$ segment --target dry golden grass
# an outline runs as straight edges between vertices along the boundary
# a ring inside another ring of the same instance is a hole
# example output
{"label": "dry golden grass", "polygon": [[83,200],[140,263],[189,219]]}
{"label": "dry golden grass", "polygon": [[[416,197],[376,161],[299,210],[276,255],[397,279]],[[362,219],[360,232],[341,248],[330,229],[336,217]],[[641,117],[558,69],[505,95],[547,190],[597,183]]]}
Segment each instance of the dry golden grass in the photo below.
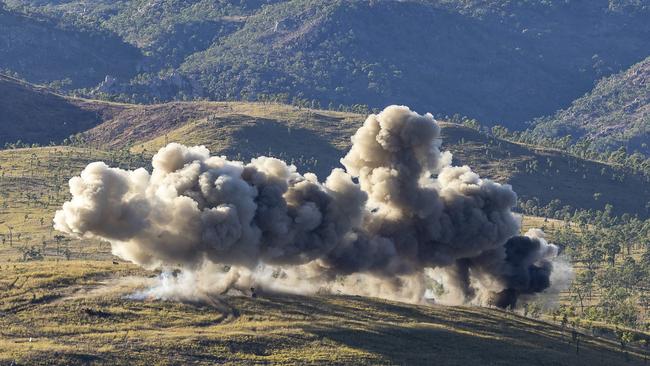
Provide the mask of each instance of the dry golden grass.
{"label": "dry golden grass", "polygon": [[[4,176],[0,182],[7,205],[0,210],[1,232],[6,235],[7,225],[14,227],[14,245],[0,244],[0,364],[13,362],[26,365],[51,364],[212,364],[216,363],[329,364],[493,364],[580,364],[609,365],[625,361],[613,341],[584,336],[580,355],[575,355],[574,346],[558,326],[495,310],[462,307],[416,306],[360,297],[328,296],[308,297],[264,294],[256,299],[238,296],[215,299],[213,304],[130,300],[124,296],[136,290],[132,287],[115,287],[114,280],[155,275],[124,263],[113,264],[107,245],[88,240],[63,242],[58,251],[48,222],[68,193],[55,190],[91,160],[111,158],[106,153],[84,149],[58,147],[0,152]],[[45,259],[23,262],[22,249],[37,246]],[[523,226],[556,225],[556,221],[525,217]],[[69,261],[62,252],[63,248],[70,250]],[[35,198],[25,196],[25,192],[39,195]],[[639,360],[632,355],[632,363]]]}
{"label": "dry golden grass", "polygon": [[22,252],[33,247],[46,256],[64,258],[67,249],[73,258],[111,258],[106,255],[108,247],[96,241],[56,240],[57,233],[52,228],[52,220],[55,212],[69,196],[67,183],[70,177],[78,174],[89,162],[97,160],[109,160],[109,154],[102,151],[81,148],[57,146],[53,147],[7,150],[0,151],[0,237],[4,242],[0,241],[0,260],[17,260],[23,257]]}
{"label": "dry golden grass", "polygon": [[[108,262],[79,261],[61,262],[48,261],[12,264],[10,272],[4,264],[0,276],[2,315],[0,319],[0,362],[35,365],[42,364],[203,364],[226,363],[249,364],[425,364],[456,365],[574,365],[578,364],[601,365],[624,364],[625,358],[614,342],[585,335],[581,337],[580,353],[576,354],[569,332],[555,325],[498,310],[467,307],[422,306],[351,296],[305,296],[262,294],[258,297],[230,296],[214,299],[215,304],[131,300],[124,297],[129,291],[119,290],[98,292],[111,286],[111,279],[130,275],[143,276],[147,273],[130,266]],[[641,355],[631,350],[629,364],[641,364]],[[14,282],[16,275],[27,279]]]}

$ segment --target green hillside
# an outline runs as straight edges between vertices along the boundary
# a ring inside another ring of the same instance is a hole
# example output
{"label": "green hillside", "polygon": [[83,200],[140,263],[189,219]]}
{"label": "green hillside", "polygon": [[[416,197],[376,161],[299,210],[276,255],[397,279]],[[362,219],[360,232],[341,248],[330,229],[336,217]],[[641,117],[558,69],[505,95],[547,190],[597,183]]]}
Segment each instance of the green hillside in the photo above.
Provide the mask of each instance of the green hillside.
{"label": "green hillside", "polygon": [[625,71],[601,80],[591,92],[573,102],[571,106],[550,117],[541,119],[535,125],[533,133],[548,137],[562,137],[569,134],[577,141],[589,141],[592,149],[603,150],[607,148],[615,149],[623,145],[630,153],[637,150],[648,155],[650,151],[650,57],[646,59]]}
{"label": "green hillside", "polygon": [[105,21],[103,25],[121,36],[128,42],[144,50],[148,55],[149,68],[177,67],[190,55],[204,50],[214,43],[220,42],[221,38],[241,28],[247,16],[258,10],[265,4],[277,2],[277,0],[258,0],[236,1],[229,0],[213,1],[200,0],[196,1],[178,0],[155,2],[142,0],[125,1],[117,14]]}
{"label": "green hillside", "polygon": [[[461,113],[488,122],[499,122],[510,126],[560,108],[591,88],[593,80],[645,57],[650,46],[647,42],[648,29],[637,17],[606,11],[606,4],[547,2],[514,2],[495,12],[487,11],[494,2],[475,3],[464,7],[458,2],[289,1],[269,7],[249,18],[243,28],[205,51],[191,56],[181,67],[182,72],[206,85],[208,95],[216,99],[235,98],[243,92],[253,96],[259,93],[285,93],[337,104],[365,103],[379,107],[387,103],[403,103],[419,109],[428,108],[443,114]],[[610,38],[609,31],[618,35]]]}

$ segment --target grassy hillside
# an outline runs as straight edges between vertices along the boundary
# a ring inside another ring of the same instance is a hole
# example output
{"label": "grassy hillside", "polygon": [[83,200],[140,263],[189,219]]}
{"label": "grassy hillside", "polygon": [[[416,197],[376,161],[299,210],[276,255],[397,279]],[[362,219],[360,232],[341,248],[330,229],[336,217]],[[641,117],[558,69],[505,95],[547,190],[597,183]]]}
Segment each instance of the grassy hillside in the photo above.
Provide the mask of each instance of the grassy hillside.
{"label": "grassy hillside", "polygon": [[[131,67],[113,69],[110,73],[116,80],[83,92],[96,96],[126,101],[161,101],[173,99],[258,100],[270,97],[284,102],[296,98],[318,101],[322,106],[364,104],[379,108],[388,103],[404,103],[418,109],[433,109],[442,115],[458,113],[476,118],[486,123],[500,123],[510,127],[523,128],[522,122],[554,113],[591,89],[595,80],[624,69],[648,56],[650,29],[646,20],[650,12],[645,4],[636,0],[560,1],[508,1],[412,0],[408,1],[236,0],[79,1],[6,0],[9,7],[34,17],[38,16],[71,31],[90,30],[127,42],[146,56]],[[64,78],[55,70],[44,69],[52,80]],[[96,66],[97,83],[109,72]],[[29,54],[24,56],[25,62],[32,62]],[[53,56],[63,54],[52,49]]]}
{"label": "grassy hillside", "polygon": [[[92,131],[113,130],[115,139],[109,152],[87,147],[60,146],[0,151],[0,282],[0,364],[36,365],[49,364],[83,365],[88,363],[149,365],[175,362],[185,364],[243,363],[304,364],[430,364],[432,359],[442,365],[527,364],[588,365],[643,364],[645,358],[637,340],[650,337],[647,333],[633,332],[634,339],[623,352],[611,329],[604,333],[578,327],[580,343],[577,355],[570,324],[563,326],[549,318],[537,319],[492,309],[410,305],[369,298],[345,296],[298,296],[263,293],[253,300],[246,290],[204,302],[184,303],[129,299],[125,296],[147,287],[149,277],[156,275],[115,259],[110,254],[108,245],[91,239],[69,240],[51,230],[49,221],[55,211],[68,196],[64,182],[90,161],[103,160],[114,166],[130,168],[146,165],[146,158],[136,152],[144,146],[152,149],[160,143],[160,136],[142,144],[132,145],[133,154],[123,148],[144,129],[149,135],[161,134],[160,130],[149,130],[143,121],[126,119],[120,124],[101,126]],[[283,140],[289,142],[298,128],[308,131],[329,118],[332,125],[354,125],[359,115],[295,109],[289,106],[242,103],[205,103],[193,113],[209,113],[216,127],[208,129],[198,121],[164,127],[169,139],[182,138],[198,142],[206,136],[213,147],[237,146],[237,131],[258,126],[273,146]],[[445,123],[444,132],[448,141],[464,140],[461,145],[469,156],[497,154],[498,143],[483,143],[491,150],[487,153],[472,150],[472,130]],[[117,106],[93,102],[93,108],[110,107],[114,116],[149,117],[137,106]],[[544,226],[555,236],[564,224],[558,221],[526,217],[523,228]],[[182,109],[195,104],[145,107],[165,109],[183,117]],[[288,122],[270,130],[263,126],[277,122],[272,117]],[[322,131],[342,135],[348,132],[327,128]],[[230,133],[234,141],[222,142],[221,137]],[[302,149],[307,145],[293,145],[291,149]],[[291,132],[280,134],[291,123]],[[246,146],[261,149],[256,142]]]}
{"label": "grassy hillside", "polygon": [[[126,149],[149,156],[169,142],[206,145],[214,153],[245,161],[261,155],[271,155],[293,163],[302,171],[312,171],[325,178],[349,148],[351,136],[365,119],[365,115],[343,112],[309,109],[273,103],[221,102],[178,102],[150,105],[121,104],[63,97],[44,88],[25,83],[9,77],[0,76],[0,143],[21,141],[28,144],[64,141],[70,135],[81,133],[83,144],[104,150]],[[443,123],[444,147],[455,153],[455,164],[468,164],[483,176],[513,185],[522,203],[532,199],[539,207],[553,202],[556,210],[567,204],[574,208],[603,209],[606,204],[612,204],[617,215],[626,212],[647,216],[650,193],[646,178],[617,165],[576,158],[561,151],[516,143],[492,137],[459,124]]]}
{"label": "grassy hillside", "polygon": [[38,252],[36,259],[41,256],[48,256],[52,258],[85,258],[104,259],[109,258],[106,245],[93,240],[71,241],[60,236],[52,228],[52,219],[55,212],[69,196],[67,183],[70,178],[80,172],[90,161],[102,160],[113,166],[130,167],[142,166],[141,160],[136,157],[114,152],[109,153],[85,148],[54,146],[38,148],[0,150],[0,238],[2,242],[0,249],[0,261],[9,260],[29,259]]}
{"label": "grassy hillside", "polygon": [[122,297],[136,290],[142,281],[126,275],[142,276],[143,272],[123,264],[113,265],[109,262],[76,261],[62,262],[47,261],[35,263],[2,264],[12,270],[0,272],[0,283],[4,289],[0,296],[0,309],[4,316],[0,317],[0,362],[35,365],[56,363],[72,365],[92,363],[149,365],[170,363],[193,364],[233,363],[252,364],[264,363],[283,364],[431,364],[432,360],[441,365],[520,365],[524,364],[587,365],[642,364],[643,356],[635,347],[629,347],[626,356],[612,340],[580,334],[580,349],[577,355],[570,331],[557,325],[496,310],[475,308],[409,305],[368,298],[344,296],[299,296],[263,294],[255,298],[235,294],[212,300],[213,304],[130,300]]}
{"label": "grassy hillside", "polygon": [[292,161],[300,168],[313,171],[323,177],[334,167],[339,165],[338,161],[349,146],[349,139],[365,117],[357,114],[305,109],[284,105],[272,104],[229,102],[200,102],[196,103],[174,103],[150,106],[131,106],[104,123],[88,131],[84,136],[90,144],[102,147],[114,148],[129,147],[135,152],[145,151],[150,155],[169,142],[206,145],[215,153],[246,160],[262,155],[270,155]]}
{"label": "grassy hillside", "polygon": [[522,231],[532,228],[541,228],[545,233],[547,239],[562,248],[563,255],[570,260],[575,274],[571,286],[560,295],[560,307],[555,310],[557,316],[564,314],[587,326],[592,325],[626,326],[641,329],[650,330],[650,307],[647,292],[650,282],[650,251],[646,242],[650,236],[650,220],[641,221],[624,217],[615,217],[583,212],[569,219],[559,220],[530,216],[523,216]]}
{"label": "grassy hillside", "polygon": [[622,145],[630,152],[637,150],[646,154],[650,154],[650,57],[625,71],[601,80],[591,92],[573,102],[570,107],[557,113],[553,116],[539,120],[535,126],[533,132],[548,137],[559,137],[570,135],[576,140],[591,140],[592,148],[600,150],[607,148],[615,149]]}
{"label": "grassy hillside", "polygon": [[[245,160],[261,155],[275,156],[294,163],[302,171],[312,171],[324,179],[334,167],[340,166],[339,161],[349,147],[350,137],[366,117],[358,114],[306,109],[278,104],[227,102],[196,102],[192,103],[175,103],[147,106],[123,105],[103,123],[84,134],[85,139],[93,146],[100,148],[129,148],[134,152],[150,155],[169,142],[206,145],[214,153]],[[612,204],[617,215],[626,212],[648,216],[647,206],[650,189],[645,178],[615,165],[577,158],[557,150],[515,143],[491,137],[472,129],[457,124],[443,123],[443,148],[454,152],[455,164],[468,164],[483,176],[492,178],[500,182],[512,184],[521,201],[535,200],[540,207],[555,201],[556,210],[567,204],[575,208],[602,209],[608,204]],[[104,104],[96,102],[93,107],[100,110]]]}

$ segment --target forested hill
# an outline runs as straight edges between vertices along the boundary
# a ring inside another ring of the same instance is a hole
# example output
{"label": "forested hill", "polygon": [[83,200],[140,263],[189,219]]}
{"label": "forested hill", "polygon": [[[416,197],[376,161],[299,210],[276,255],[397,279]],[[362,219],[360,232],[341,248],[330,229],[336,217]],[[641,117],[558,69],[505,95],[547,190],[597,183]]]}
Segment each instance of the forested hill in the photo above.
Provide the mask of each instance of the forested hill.
{"label": "forested hill", "polygon": [[550,117],[541,119],[537,123],[534,129],[534,133],[548,137],[561,137],[567,135],[572,135],[573,139],[592,144],[594,149],[617,148],[623,145],[629,153],[636,150],[648,155],[650,150],[650,57],[625,71],[601,80],[591,92],[573,102],[571,106]]}
{"label": "forested hill", "polygon": [[[259,100],[270,98],[285,102],[299,98],[318,101],[321,106],[363,104],[378,107],[393,103],[403,103],[419,110],[432,110],[441,115],[461,114],[476,118],[487,124],[498,123],[514,128],[523,128],[523,122],[554,113],[593,88],[595,81],[625,69],[650,54],[650,11],[645,1],[629,0],[534,0],[499,1],[423,0],[401,1],[333,0],[160,0],[102,1],[6,0],[7,6],[31,18],[44,17],[66,30],[83,29],[111,35],[137,49],[143,56],[128,53],[118,59],[128,67],[102,68],[105,59],[93,57],[72,58],[88,63],[76,68],[96,70],[95,80],[103,80],[107,73],[113,76],[97,88],[89,86],[84,92],[93,96],[141,102],[194,98]],[[50,75],[32,75],[21,65],[35,61],[27,54],[18,59],[6,58],[4,66],[30,79],[61,80],[62,73],[54,69]],[[52,56],[68,57],[69,49],[52,49]],[[2,48],[10,54],[16,45]],[[116,43],[112,47],[120,51],[124,45]],[[66,74],[76,83],[79,76]]]}
{"label": "forested hill", "polygon": [[446,114],[461,113],[488,122],[499,121],[509,126],[559,109],[592,87],[594,80],[644,58],[650,48],[649,27],[637,16],[607,11],[606,5],[593,2],[564,5],[554,1],[546,5],[511,5],[493,13],[476,3],[465,8],[437,2],[293,1],[270,7],[250,18],[242,29],[204,52],[191,56],[180,70],[202,81],[201,85],[216,85],[208,93],[217,99],[227,98],[243,90],[249,94],[261,91],[294,93],[297,89],[306,97],[346,104],[363,102],[376,107],[388,103],[401,103]]}
{"label": "forested hill", "polygon": [[129,77],[136,75],[136,69],[141,56],[141,51],[123,41],[120,37],[104,30],[78,26],[73,24],[63,25],[45,15],[33,14],[27,15],[20,12],[4,9],[0,0],[0,71],[13,74],[37,83],[51,83],[70,89],[96,85],[104,79],[107,74],[114,74]]}

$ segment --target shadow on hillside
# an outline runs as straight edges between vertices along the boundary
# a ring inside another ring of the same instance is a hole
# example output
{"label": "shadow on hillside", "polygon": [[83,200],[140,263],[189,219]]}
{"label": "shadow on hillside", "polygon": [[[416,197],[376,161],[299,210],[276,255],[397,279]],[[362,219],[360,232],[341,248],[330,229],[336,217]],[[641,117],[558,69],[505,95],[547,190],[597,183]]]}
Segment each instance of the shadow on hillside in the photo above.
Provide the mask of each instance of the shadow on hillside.
{"label": "shadow on hillside", "polygon": [[[521,203],[531,200],[538,200],[538,206],[544,206],[555,200],[559,200],[554,210],[559,210],[565,205],[581,209],[594,209],[603,210],[607,204],[613,204],[613,212],[617,215],[632,213],[644,218],[650,213],[645,207],[646,201],[638,198],[650,194],[648,186],[640,175],[627,173],[623,170],[615,166],[574,157],[557,150],[538,148],[516,144],[508,141],[490,138],[468,128],[446,124],[442,128],[443,148],[452,151],[455,165],[467,164],[483,177],[510,184],[517,193]],[[602,197],[596,198],[599,193]]]}
{"label": "shadow on hillside", "polygon": [[97,113],[82,109],[65,98],[50,92],[45,89],[40,89],[11,78],[0,75],[0,128],[0,144],[11,143],[21,140],[26,143],[37,143],[46,144],[50,141],[59,142],[71,135],[81,132],[93,127],[101,122],[100,117]]}
{"label": "shadow on hillside", "polygon": [[[558,329],[551,324],[522,317],[499,310],[470,307],[455,307],[436,305],[425,307],[389,302],[378,299],[354,296],[325,296],[309,297],[284,295],[261,298],[262,306],[268,311],[284,315],[297,315],[309,318],[322,318],[341,319],[346,318],[353,321],[366,323],[381,322],[390,322],[406,324],[415,322],[424,323],[432,323],[462,332],[470,332],[490,336],[503,335],[504,331],[524,332],[522,330],[534,324],[534,332],[537,337],[552,339],[557,336]],[[480,323],[475,321],[477,317],[481,319]],[[533,328],[525,332],[532,333]]]}
{"label": "shadow on hillside", "polygon": [[[509,358],[508,353],[502,351],[506,342],[493,339],[483,338],[458,333],[444,329],[430,328],[416,329],[397,327],[380,327],[367,330],[363,329],[311,329],[310,331],[322,338],[327,338],[352,348],[359,349],[373,354],[377,354],[395,364],[434,364],[441,363],[446,364],[451,361],[455,364],[460,364],[471,359],[476,364],[491,364]],[[522,350],[522,352],[530,352],[530,350]]]}
{"label": "shadow on hillside", "polygon": [[[328,176],[332,168],[340,165],[339,160],[343,154],[315,131],[303,128],[290,127],[274,120],[266,119],[257,119],[252,123],[238,130],[233,135],[235,142],[231,147],[224,151],[225,155],[232,156],[238,155],[245,161],[258,156],[272,156],[294,164],[300,173],[314,172],[322,179]],[[233,120],[232,115],[228,119]]]}
{"label": "shadow on hillside", "polygon": [[[623,355],[616,351],[616,344],[584,335],[579,356],[575,352],[575,344],[570,341],[570,331],[562,332],[559,327],[549,323],[498,310],[469,307],[457,307],[437,306],[425,307],[390,302],[378,299],[353,296],[304,296],[264,294],[252,303],[244,306],[242,310],[255,312],[264,309],[264,314],[286,318],[310,319],[310,324],[302,330],[315,335],[322,340],[327,339],[354,349],[380,355],[392,364],[435,364],[437,359],[443,364],[512,364],[513,360],[526,365],[551,364],[573,365],[578,364],[615,364],[625,362]],[[246,310],[251,304],[255,307]]]}

